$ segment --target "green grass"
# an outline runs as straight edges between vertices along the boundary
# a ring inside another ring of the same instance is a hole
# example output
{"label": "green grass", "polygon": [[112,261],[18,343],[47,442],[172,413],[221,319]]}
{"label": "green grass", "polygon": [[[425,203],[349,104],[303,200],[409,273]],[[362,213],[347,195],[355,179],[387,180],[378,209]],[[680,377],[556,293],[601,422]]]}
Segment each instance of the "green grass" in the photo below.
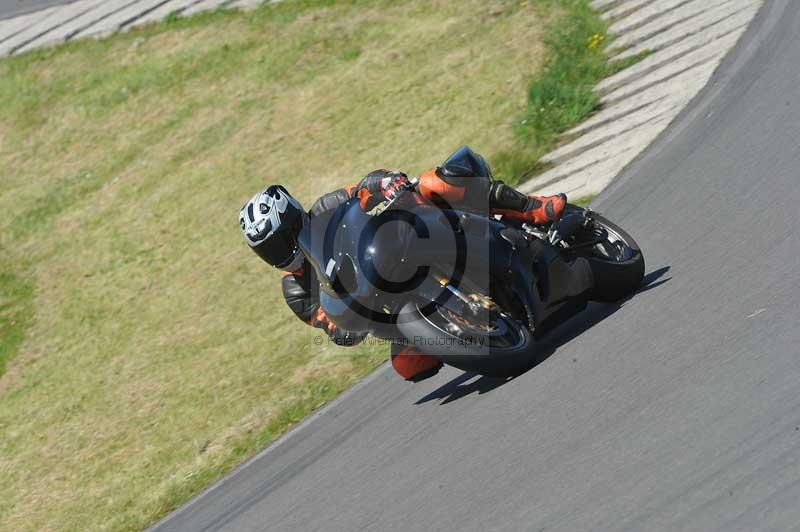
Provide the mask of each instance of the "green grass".
{"label": "green grass", "polygon": [[541,74],[532,81],[528,89],[527,100],[527,111],[517,123],[515,129],[516,137],[512,147],[496,155],[493,159],[498,177],[512,184],[522,183],[548,167],[538,160],[555,146],[561,134],[578,124],[598,108],[599,98],[593,88],[600,80],[639,61],[641,56],[617,62],[608,62],[605,50],[608,26],[591,8],[589,0],[546,0],[548,4],[555,5],[564,10],[564,15],[559,24],[554,26],[545,39],[548,60]]}
{"label": "green grass", "polygon": [[[498,164],[503,176],[517,178],[535,167],[531,159],[553,147],[558,131],[594,108],[587,92],[568,87],[603,74],[596,63],[603,55],[586,41],[601,27],[586,9],[586,2],[556,1],[408,0],[290,1],[244,13],[215,12],[187,19],[177,18],[101,41],[88,40],[0,61],[0,254],[0,512],[0,530],[139,530],[159,518],[386,360],[386,347],[364,345],[350,350],[314,345],[316,331],[299,323],[282,301],[279,275],[257,260],[242,241],[235,215],[243,201],[268,182],[282,182],[308,206],[318,196],[379,167],[401,168],[414,175],[437,164],[456,147],[466,142]],[[546,112],[532,114],[533,102],[554,100]],[[571,60],[588,74],[572,73]]]}
{"label": "green grass", "polygon": [[570,203],[571,203],[580,207],[587,207],[596,196],[597,195],[589,195],[574,199],[570,199]]}
{"label": "green grass", "polygon": [[33,288],[25,279],[23,274],[15,274],[10,272],[8,267],[2,267],[0,271],[0,376],[1,378],[10,359],[16,354],[25,337],[33,316],[32,301]]}

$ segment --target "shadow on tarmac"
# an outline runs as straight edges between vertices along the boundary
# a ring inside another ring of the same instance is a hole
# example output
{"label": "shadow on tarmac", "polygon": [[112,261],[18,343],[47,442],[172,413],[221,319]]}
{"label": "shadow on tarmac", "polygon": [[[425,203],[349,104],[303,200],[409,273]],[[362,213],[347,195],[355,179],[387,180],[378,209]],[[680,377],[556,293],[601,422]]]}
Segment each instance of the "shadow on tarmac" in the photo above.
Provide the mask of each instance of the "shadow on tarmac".
{"label": "shadow on tarmac", "polygon": [[[615,303],[589,303],[587,309],[545,335],[540,341],[541,354],[526,372],[534,368],[555,353],[558,348],[576,338],[595,325],[620,310],[625,303],[639,294],[656,288],[668,282],[671,278],[660,279],[670,270],[670,266],[664,266],[644,276],[641,287],[627,298]],[[511,381],[514,377],[501,378],[484,376],[473,380],[480,375],[470,372],[464,372],[415,402],[417,406],[431,401],[442,399],[441,406],[450,403],[473,393],[480,395],[487,393]]]}

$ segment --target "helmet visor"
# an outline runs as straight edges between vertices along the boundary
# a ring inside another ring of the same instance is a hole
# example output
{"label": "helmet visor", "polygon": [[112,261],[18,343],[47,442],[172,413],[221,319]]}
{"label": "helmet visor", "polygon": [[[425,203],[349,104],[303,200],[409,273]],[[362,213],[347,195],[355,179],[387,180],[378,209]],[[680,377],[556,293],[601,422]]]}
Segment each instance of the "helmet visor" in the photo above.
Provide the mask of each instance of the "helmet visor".
{"label": "helmet visor", "polygon": [[294,236],[286,232],[279,238],[273,237],[252,248],[263,260],[276,267],[280,268],[290,264],[297,252],[297,245]]}

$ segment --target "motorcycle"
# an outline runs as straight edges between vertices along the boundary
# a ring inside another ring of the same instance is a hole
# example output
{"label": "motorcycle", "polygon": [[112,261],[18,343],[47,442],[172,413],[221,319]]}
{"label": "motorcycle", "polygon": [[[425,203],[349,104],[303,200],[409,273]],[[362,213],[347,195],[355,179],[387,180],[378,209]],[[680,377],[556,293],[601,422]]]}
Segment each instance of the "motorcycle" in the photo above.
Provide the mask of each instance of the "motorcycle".
{"label": "motorcycle", "polygon": [[364,332],[395,344],[414,347],[448,365],[482,375],[511,376],[528,370],[538,357],[537,341],[558,325],[585,309],[589,300],[608,302],[623,299],[638,289],[644,276],[644,258],[638,245],[626,231],[594,211],[569,204],[559,222],[538,226],[432,203],[416,192],[417,179],[367,213],[355,198],[305,224],[298,237],[298,245],[316,271],[320,284],[320,305],[332,321],[346,330]]}

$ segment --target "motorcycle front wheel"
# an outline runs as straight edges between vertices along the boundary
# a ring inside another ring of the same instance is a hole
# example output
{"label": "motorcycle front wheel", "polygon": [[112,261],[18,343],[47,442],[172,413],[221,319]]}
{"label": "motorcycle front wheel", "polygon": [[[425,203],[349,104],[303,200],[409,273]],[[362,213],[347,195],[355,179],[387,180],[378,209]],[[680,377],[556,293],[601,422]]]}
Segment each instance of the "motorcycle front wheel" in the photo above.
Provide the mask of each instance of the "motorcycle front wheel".
{"label": "motorcycle front wheel", "polygon": [[531,331],[522,323],[503,313],[496,313],[491,316],[478,319],[472,316],[459,315],[447,307],[436,304],[407,303],[400,313],[405,317],[398,322],[398,328],[408,342],[409,346],[436,357],[445,364],[473,373],[496,377],[507,377],[517,375],[529,369],[536,361],[535,343]]}
{"label": "motorcycle front wheel", "polygon": [[[577,234],[567,243],[568,247],[564,250],[567,255],[572,257],[581,256],[589,261],[594,278],[594,286],[590,294],[590,299],[602,302],[613,302],[623,299],[638,290],[644,277],[645,263],[642,252],[638,244],[625,230],[599,214],[591,213],[592,223],[585,231]],[[568,205],[567,212],[582,209],[573,205]]]}

